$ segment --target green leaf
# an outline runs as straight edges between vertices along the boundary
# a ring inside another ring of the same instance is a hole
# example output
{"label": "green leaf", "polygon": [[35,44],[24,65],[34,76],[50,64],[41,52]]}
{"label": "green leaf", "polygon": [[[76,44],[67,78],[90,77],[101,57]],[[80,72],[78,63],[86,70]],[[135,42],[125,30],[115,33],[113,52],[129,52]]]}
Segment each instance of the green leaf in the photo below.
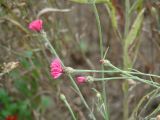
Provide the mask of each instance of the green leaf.
{"label": "green leaf", "polygon": [[33,53],[31,50],[27,50],[29,51],[25,51],[23,54],[25,57],[30,58],[32,57]]}
{"label": "green leaf", "polygon": [[70,1],[78,3],[84,4],[95,3],[93,2],[98,3],[105,3],[109,0],[70,0]]}
{"label": "green leaf", "polygon": [[7,92],[3,89],[0,89],[0,103],[7,105],[10,101],[10,99]]}
{"label": "green leaf", "polygon": [[138,15],[136,19],[133,24],[129,33],[126,37],[125,42],[125,49],[129,49],[128,48],[133,42],[137,36],[138,33],[142,23],[144,15],[143,17],[143,14],[145,10],[146,9],[142,9],[140,13]]}
{"label": "green leaf", "polygon": [[13,104],[9,104],[6,108],[8,112],[9,111],[11,113],[15,113],[16,112],[18,107],[16,103],[11,103]]}
{"label": "green leaf", "polygon": [[26,69],[30,69],[32,66],[30,62],[28,62],[30,61],[24,58],[20,58],[19,60],[21,65]]}
{"label": "green leaf", "polygon": [[85,40],[80,40],[80,42],[79,43],[81,44],[79,44],[81,49],[82,51],[86,52],[88,50],[88,46]]}
{"label": "green leaf", "polygon": [[32,61],[37,68],[40,68],[44,66],[43,63],[39,62],[41,61],[36,58],[34,57],[33,56]]}
{"label": "green leaf", "polygon": [[113,2],[108,1],[105,5],[111,19],[112,24],[114,29],[116,30],[118,27],[116,15],[116,10],[112,3]]}
{"label": "green leaf", "polygon": [[31,113],[29,108],[29,104],[30,104],[28,100],[24,100],[26,101],[19,102],[18,106],[19,104],[19,110],[18,115],[20,120],[32,120],[31,117]]}
{"label": "green leaf", "polygon": [[21,93],[26,97],[31,95],[30,91],[27,85],[28,85],[27,82],[26,82],[22,79],[18,80],[15,80],[15,86],[20,93]]}
{"label": "green leaf", "polygon": [[135,9],[140,8],[142,8],[143,2],[143,0],[138,0],[135,2],[134,3],[131,7],[129,11],[129,14],[132,14],[133,13]]}
{"label": "green leaf", "polygon": [[52,105],[52,99],[51,98],[46,96],[42,96],[41,101],[42,106],[44,106],[46,108]]}
{"label": "green leaf", "polygon": [[14,79],[20,78],[19,77],[19,71],[15,69],[16,70],[11,71],[9,74],[10,77]]}
{"label": "green leaf", "polygon": [[140,13],[139,13],[132,26],[131,29],[126,37],[124,43],[125,41],[124,49],[124,53],[125,59],[124,60],[125,66],[130,67],[132,66],[131,59],[128,54],[128,52],[127,52],[129,48],[132,44],[136,38],[138,34],[141,27],[142,22],[144,17],[143,14],[145,10],[146,9],[142,9]]}

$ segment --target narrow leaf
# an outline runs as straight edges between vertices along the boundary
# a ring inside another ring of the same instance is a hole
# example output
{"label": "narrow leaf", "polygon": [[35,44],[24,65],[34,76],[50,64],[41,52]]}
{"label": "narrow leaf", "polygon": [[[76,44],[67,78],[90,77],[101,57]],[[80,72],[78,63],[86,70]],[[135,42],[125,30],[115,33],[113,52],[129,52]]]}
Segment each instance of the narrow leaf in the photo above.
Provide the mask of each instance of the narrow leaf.
{"label": "narrow leaf", "polygon": [[106,8],[108,12],[111,19],[112,23],[114,29],[117,29],[118,26],[117,25],[116,12],[116,10],[113,4],[111,3],[113,2],[107,1],[106,5],[105,3],[106,7]]}
{"label": "narrow leaf", "polygon": [[145,10],[146,9],[142,9],[140,13],[138,15],[136,19],[133,24],[129,33],[126,37],[125,42],[125,48],[128,49],[128,48],[133,42],[137,36],[139,30],[141,26],[141,24],[143,20],[143,14]]}
{"label": "narrow leaf", "polygon": [[143,0],[138,0],[135,2],[134,3],[131,7],[129,11],[129,14],[133,13],[134,10],[140,7],[141,9],[143,2]]}

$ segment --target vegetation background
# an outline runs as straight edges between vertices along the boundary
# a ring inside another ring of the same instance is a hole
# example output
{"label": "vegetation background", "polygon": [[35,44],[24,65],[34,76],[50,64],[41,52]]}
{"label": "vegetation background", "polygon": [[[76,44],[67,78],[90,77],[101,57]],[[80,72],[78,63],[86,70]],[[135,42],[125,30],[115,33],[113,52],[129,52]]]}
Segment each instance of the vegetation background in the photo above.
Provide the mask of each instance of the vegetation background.
{"label": "vegetation background", "polygon": [[[8,72],[0,77],[0,119],[4,120],[7,115],[17,114],[21,120],[70,120],[71,116],[68,110],[64,104],[59,98],[59,94],[63,93],[66,97],[73,110],[80,120],[88,120],[89,118],[88,113],[81,101],[79,97],[73,89],[70,82],[67,77],[63,76],[55,81],[52,77],[51,78],[49,65],[54,56],[42,45],[37,34],[29,31],[27,25],[39,15],[44,22],[44,28],[52,44],[58,52],[65,64],[74,68],[85,69],[100,69],[99,60],[100,60],[99,47],[99,37],[97,28],[95,15],[92,6],[89,4],[82,4],[67,0],[0,0],[0,61],[1,69],[0,73],[4,73],[5,68],[7,63],[12,62],[19,62],[18,66],[13,70]],[[134,7],[130,16],[130,27],[134,22],[135,18],[141,9],[145,7],[144,18],[141,27],[136,38],[128,50],[129,55],[132,56],[136,54],[136,59],[134,61],[133,68],[145,73],[151,73],[160,75],[160,58],[159,54],[160,50],[160,0],[141,0],[141,5]],[[112,20],[104,4],[105,3],[97,3],[97,7],[99,14],[102,28],[103,46],[106,50],[109,46],[107,57],[113,64],[120,68],[123,68],[123,44],[117,35],[112,24]],[[123,120],[123,100],[124,96],[122,88],[122,81],[120,80],[108,82],[106,87],[107,89],[110,115],[110,120]],[[138,84],[130,89],[128,98],[129,104],[129,116],[133,111],[133,110],[144,96],[154,89],[148,85],[142,84]],[[126,9],[124,0],[110,0],[115,9],[116,19],[120,33],[123,34],[125,29],[125,9]],[[96,95],[90,88],[95,88],[101,92],[101,83],[95,83],[93,84],[84,84],[79,86],[85,98],[88,102],[90,106],[95,106]],[[147,109],[141,106],[139,112],[137,113],[138,119],[143,118],[156,109],[160,101],[159,97],[155,97],[151,102]],[[64,12],[60,11],[56,12],[48,12],[50,8],[59,9],[66,9],[70,11]],[[94,112],[98,119],[99,120],[103,119],[98,112]],[[130,4],[133,5],[137,0],[130,0]],[[109,74],[105,77],[114,76],[114,74]],[[159,82],[160,78],[155,80]],[[155,118],[158,114],[154,114]]]}

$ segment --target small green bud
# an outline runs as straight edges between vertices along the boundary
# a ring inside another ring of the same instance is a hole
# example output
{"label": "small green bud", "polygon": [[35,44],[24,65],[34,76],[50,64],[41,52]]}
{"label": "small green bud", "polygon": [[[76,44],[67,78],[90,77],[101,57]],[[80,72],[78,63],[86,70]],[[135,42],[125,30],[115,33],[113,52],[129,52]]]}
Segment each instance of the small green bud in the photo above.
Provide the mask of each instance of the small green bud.
{"label": "small green bud", "polygon": [[95,79],[91,76],[87,76],[86,79],[87,82],[93,82],[94,80]]}
{"label": "small green bud", "polygon": [[96,94],[97,98],[101,98],[101,94],[99,92]]}
{"label": "small green bud", "polygon": [[100,63],[101,63],[107,66],[111,66],[109,65],[111,64],[109,60],[102,59],[101,61],[100,59]]}
{"label": "small green bud", "polygon": [[65,102],[66,98],[64,94],[60,94],[60,98],[63,102],[64,100]]}

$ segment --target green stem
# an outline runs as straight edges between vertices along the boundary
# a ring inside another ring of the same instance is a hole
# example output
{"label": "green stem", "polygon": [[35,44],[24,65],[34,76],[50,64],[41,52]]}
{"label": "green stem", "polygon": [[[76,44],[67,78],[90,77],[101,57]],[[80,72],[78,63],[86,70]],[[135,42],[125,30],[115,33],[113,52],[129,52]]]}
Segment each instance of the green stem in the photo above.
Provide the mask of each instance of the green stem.
{"label": "green stem", "polygon": [[[129,109],[128,100],[128,93],[129,85],[128,81],[123,81],[125,82],[121,85],[123,85],[122,89],[123,88],[124,97],[123,104],[123,116],[124,120],[128,120]],[[130,18],[129,13],[130,6],[130,2],[129,0],[125,0],[125,25],[124,40],[125,40],[126,37],[128,33],[129,29]],[[130,68],[130,61],[128,53],[128,47],[126,43],[128,41],[124,41],[123,40],[123,66],[125,71],[129,66]]]}
{"label": "green stem", "polygon": [[93,81],[108,81],[113,80],[126,79],[131,79],[139,81],[143,83],[148,84],[156,88],[160,88],[160,85],[158,83],[148,80],[143,79],[136,76],[129,76],[127,77],[117,77],[103,78],[93,78]]}
{"label": "green stem", "polygon": [[[103,57],[103,51],[104,51],[103,47],[102,32],[100,20],[97,8],[95,2],[93,2],[93,8],[95,15],[98,29],[99,39],[99,43],[100,41],[99,45],[100,49],[100,54],[102,60]],[[103,96],[105,108],[104,113],[105,111],[104,115],[105,113],[105,120],[109,120],[109,115],[108,111],[109,113],[108,109],[107,102],[106,88],[105,81],[103,81],[102,84],[103,92]],[[101,68],[101,70],[104,70],[104,66],[102,63]],[[102,78],[104,78],[104,74],[102,71]]]}
{"label": "green stem", "polygon": [[72,116],[73,120],[77,120],[71,107],[68,102],[66,98],[62,93],[60,96],[60,98],[65,104],[69,110]]}
{"label": "green stem", "polygon": [[106,81],[115,80],[124,79],[128,79],[132,77],[111,77],[109,78],[94,78],[93,82],[94,81]]}
{"label": "green stem", "polygon": [[78,69],[74,69],[75,71],[75,73],[81,73],[85,72],[85,73],[89,72],[100,73],[112,73],[116,72],[116,73],[120,71],[106,70],[108,71],[96,70],[84,70]]}
{"label": "green stem", "polygon": [[119,70],[103,70],[105,71],[99,70],[93,70],[79,69],[74,69],[75,71],[75,73],[84,73],[82,72],[86,73],[89,72],[99,73],[103,73],[101,72],[106,73],[126,73],[136,75],[140,75],[152,77],[160,78],[160,76],[152,74],[143,73],[139,71],[131,72],[133,71],[126,71],[118,69]]}
{"label": "green stem", "polygon": [[130,74],[129,73],[128,71],[124,71],[118,68],[108,61],[107,60],[107,65],[118,71],[127,76],[133,78],[131,79],[135,79],[141,82],[148,84],[157,88],[159,88],[160,86],[158,83],[148,80],[145,80],[136,76],[134,76]]}
{"label": "green stem", "polygon": [[160,78],[160,76],[158,75],[145,73],[139,71],[134,69],[130,69],[134,71],[135,72],[130,71],[132,72],[129,71],[129,73],[137,75],[142,75],[152,77]]}
{"label": "green stem", "polygon": [[[69,79],[70,77],[71,83],[72,83],[74,87],[77,91],[79,94],[79,95],[85,106],[89,111],[91,115],[93,120],[97,120],[96,119],[94,115],[88,105],[81,92],[74,80],[70,74],[68,74]],[[42,32],[42,36],[47,44],[49,48],[50,51],[60,60],[61,60],[55,49],[53,47],[47,37],[46,33],[43,31]],[[64,66],[64,63],[61,61],[62,66]]]}

